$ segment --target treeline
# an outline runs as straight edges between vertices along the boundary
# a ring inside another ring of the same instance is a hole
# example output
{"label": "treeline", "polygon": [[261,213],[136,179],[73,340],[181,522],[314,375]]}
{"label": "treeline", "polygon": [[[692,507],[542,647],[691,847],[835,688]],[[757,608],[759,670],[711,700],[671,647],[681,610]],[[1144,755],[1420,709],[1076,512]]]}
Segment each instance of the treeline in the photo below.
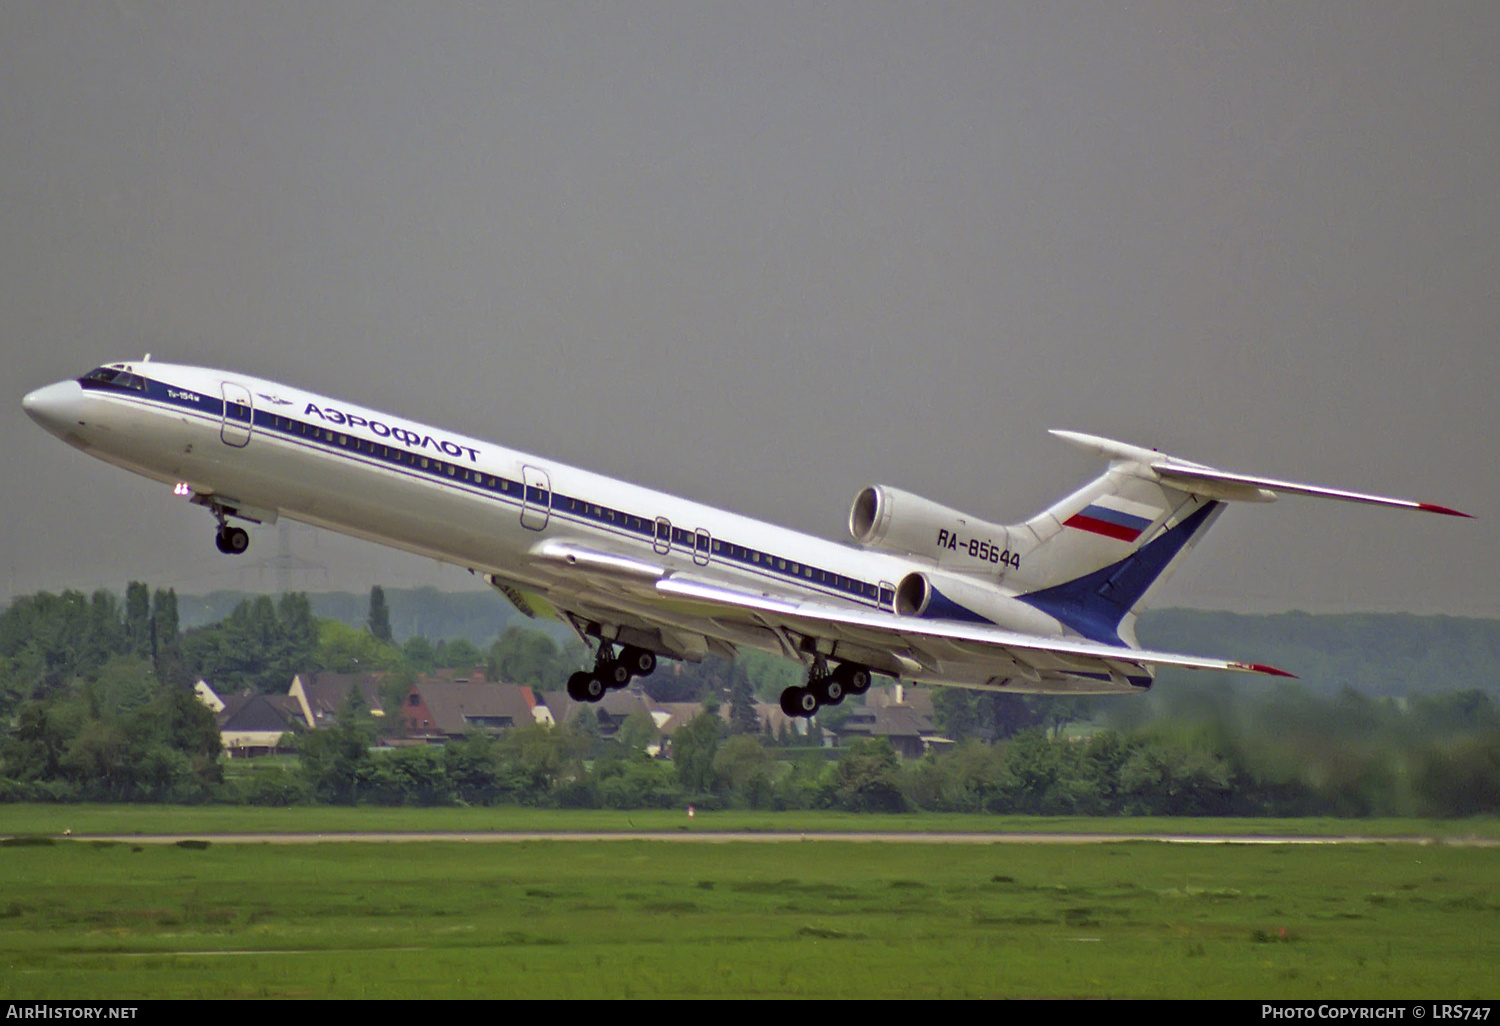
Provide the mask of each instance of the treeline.
{"label": "treeline", "polygon": [[[1500,698],[1500,620],[1433,615],[1359,613],[1341,614],[1280,613],[1255,615],[1203,610],[1165,609],[1148,611],[1139,619],[1138,634],[1143,646],[1155,650],[1224,656],[1273,665],[1295,673],[1310,691],[1330,695],[1348,687],[1367,694],[1401,697],[1421,692],[1478,688]],[[1204,674],[1165,671],[1162,678],[1175,677],[1205,685]]]}
{"label": "treeline", "polygon": [[648,721],[602,740],[588,722],[560,729],[534,725],[437,747],[372,750],[373,725],[356,715],[344,716],[336,728],[304,737],[299,768],[267,766],[223,789],[223,800],[270,804],[313,802],[403,805],[507,804],[623,809],[680,807],[870,811],[939,811],[1038,815],[1448,817],[1500,812],[1500,709],[1484,694],[1468,691],[1401,704],[1347,693],[1329,701],[1288,689],[1250,703],[1226,720],[1165,719],[1132,727],[1098,729],[1076,738],[1033,727],[994,745],[971,740],[905,763],[885,740],[861,740],[836,750],[782,748],[760,733],[735,733],[723,717],[706,712],[672,736],[670,761],[646,755],[656,735]]}
{"label": "treeline", "polygon": [[[1315,693],[1332,694],[1347,686],[1369,694],[1400,696],[1422,691],[1478,688],[1500,698],[1500,619],[1380,613],[1312,614],[1301,612],[1250,614],[1184,609],[1152,609],[1142,615],[1137,631],[1144,646],[1159,651],[1177,651],[1238,658],[1275,665],[1295,673]],[[416,634],[431,639],[465,638],[484,651],[508,625],[549,633],[555,643],[564,644],[568,637],[559,625],[524,620],[493,589],[444,593],[431,588],[387,589],[393,637],[399,645]],[[237,591],[180,597],[184,629],[220,622],[251,596]],[[344,592],[308,594],[316,618],[338,620],[356,629],[366,623],[367,595]],[[1189,677],[1202,687],[1208,682],[1201,673]]]}
{"label": "treeline", "polygon": [[[220,622],[180,631],[175,594],[132,582],[122,602],[110,593],[23,596],[0,614],[0,800],[222,801],[258,803],[517,804],[627,808],[683,805],[1093,815],[1463,815],[1500,812],[1500,712],[1489,692],[1476,687],[1438,692],[1429,683],[1403,698],[1229,682],[1204,675],[1163,679],[1148,698],[1042,699],[938,689],[932,693],[936,731],[950,740],[919,761],[902,762],[885,742],[858,742],[833,752],[813,747],[814,737],[766,737],[751,705],[799,678],[797,665],[756,654],[689,665],[665,662],[646,682],[658,701],[703,701],[732,715],[702,715],[670,738],[671,759],[648,757],[662,741],[648,716],[629,719],[611,739],[602,738],[590,709],[565,729],[530,726],[435,747],[375,750],[375,722],[357,706],[346,710],[336,728],[301,734],[295,767],[268,762],[244,777],[224,778],[213,717],[189,690],[200,675],[222,690],[285,691],[294,672],[383,670],[393,705],[417,674],[443,666],[484,666],[490,678],[554,691],[585,658],[584,650],[512,625],[485,649],[468,640],[393,639],[384,595],[372,590],[363,627],[315,617],[305,595],[245,598]],[[854,707],[849,702],[820,714],[814,732],[837,725]]]}

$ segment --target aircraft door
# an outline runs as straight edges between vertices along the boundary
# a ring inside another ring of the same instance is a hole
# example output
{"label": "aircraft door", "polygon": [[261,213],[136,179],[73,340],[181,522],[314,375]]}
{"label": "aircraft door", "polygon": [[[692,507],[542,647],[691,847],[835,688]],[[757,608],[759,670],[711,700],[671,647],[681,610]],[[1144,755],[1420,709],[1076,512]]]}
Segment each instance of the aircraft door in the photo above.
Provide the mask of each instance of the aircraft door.
{"label": "aircraft door", "polygon": [[244,447],[249,444],[253,422],[253,402],[250,392],[244,386],[229,382],[221,382],[221,389],[224,400],[223,418],[221,425],[221,438],[224,443],[233,447]]}
{"label": "aircraft door", "polygon": [[657,517],[655,523],[655,532],[653,542],[653,550],[660,554],[666,554],[670,552],[672,541],[672,530],[670,521],[664,517]]}
{"label": "aircraft door", "polygon": [[707,530],[701,528],[696,530],[693,558],[696,565],[707,565],[710,560],[711,537]]}
{"label": "aircraft door", "polygon": [[546,471],[529,465],[522,468],[523,482],[523,504],[520,519],[522,526],[530,530],[541,531],[547,526],[550,515],[551,498],[550,479]]}

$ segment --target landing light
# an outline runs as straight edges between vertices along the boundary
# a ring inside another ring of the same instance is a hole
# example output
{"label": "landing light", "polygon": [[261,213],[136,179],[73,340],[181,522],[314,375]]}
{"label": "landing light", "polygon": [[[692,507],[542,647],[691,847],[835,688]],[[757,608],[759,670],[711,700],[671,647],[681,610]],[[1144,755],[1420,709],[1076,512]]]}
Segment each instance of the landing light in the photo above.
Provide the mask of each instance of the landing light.
{"label": "landing light", "polygon": [[181,496],[188,496],[192,494],[192,488],[187,482],[178,482],[174,487],[174,495]]}

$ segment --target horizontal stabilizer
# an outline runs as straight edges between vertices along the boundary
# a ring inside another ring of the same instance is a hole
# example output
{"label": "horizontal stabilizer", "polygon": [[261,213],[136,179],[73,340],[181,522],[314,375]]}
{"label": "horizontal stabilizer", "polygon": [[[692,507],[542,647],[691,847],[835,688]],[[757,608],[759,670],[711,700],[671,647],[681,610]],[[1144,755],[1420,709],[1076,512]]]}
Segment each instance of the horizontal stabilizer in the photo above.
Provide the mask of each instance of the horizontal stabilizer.
{"label": "horizontal stabilizer", "polygon": [[1079,432],[1052,430],[1052,434],[1074,445],[1112,460],[1138,464],[1146,475],[1184,491],[1223,501],[1274,501],[1280,494],[1295,494],[1368,504],[1412,509],[1460,517],[1472,516],[1445,506],[1407,499],[1389,497],[1224,471],[1133,445]]}
{"label": "horizontal stabilizer", "polygon": [[1295,494],[1377,505],[1416,509],[1450,516],[1467,517],[1471,515],[1440,505],[1407,499],[1388,497],[1248,475],[1230,473],[1213,469],[1188,465],[1182,466],[1169,458],[1151,466],[1165,480],[1191,491],[1198,482],[1222,483],[1247,486],[1280,494]]}

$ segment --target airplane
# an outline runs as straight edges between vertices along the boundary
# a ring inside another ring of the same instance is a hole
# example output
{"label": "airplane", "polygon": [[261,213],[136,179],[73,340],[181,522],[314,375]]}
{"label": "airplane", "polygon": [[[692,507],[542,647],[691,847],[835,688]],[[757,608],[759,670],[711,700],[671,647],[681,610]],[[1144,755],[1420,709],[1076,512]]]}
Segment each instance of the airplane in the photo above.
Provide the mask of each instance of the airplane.
{"label": "airplane", "polygon": [[1228,472],[1141,447],[1069,430],[1050,433],[1107,461],[1104,473],[1029,520],[1004,526],[886,485],[867,486],[855,497],[847,522],[855,546],[824,540],[293,387],[230,372],[150,361],[149,354],[26,394],[23,409],[42,427],[87,454],[165,484],[214,515],[220,552],[243,554],[251,539],[239,522],[272,524],[281,516],[451,563],[481,575],[527,617],[553,617],[568,625],[594,651],[594,666],[571,676],[566,691],[575,701],[593,702],[655,669],[658,657],[692,661],[749,647],[804,663],[807,682],[785,689],[779,701],[787,716],[806,717],[869,689],[872,675],[1006,693],[1079,695],[1144,692],[1160,666],[1294,676],[1269,665],[1141,650],[1133,626],[1144,605],[1231,502],[1266,502],[1288,493],[1468,517],[1444,506]]}

